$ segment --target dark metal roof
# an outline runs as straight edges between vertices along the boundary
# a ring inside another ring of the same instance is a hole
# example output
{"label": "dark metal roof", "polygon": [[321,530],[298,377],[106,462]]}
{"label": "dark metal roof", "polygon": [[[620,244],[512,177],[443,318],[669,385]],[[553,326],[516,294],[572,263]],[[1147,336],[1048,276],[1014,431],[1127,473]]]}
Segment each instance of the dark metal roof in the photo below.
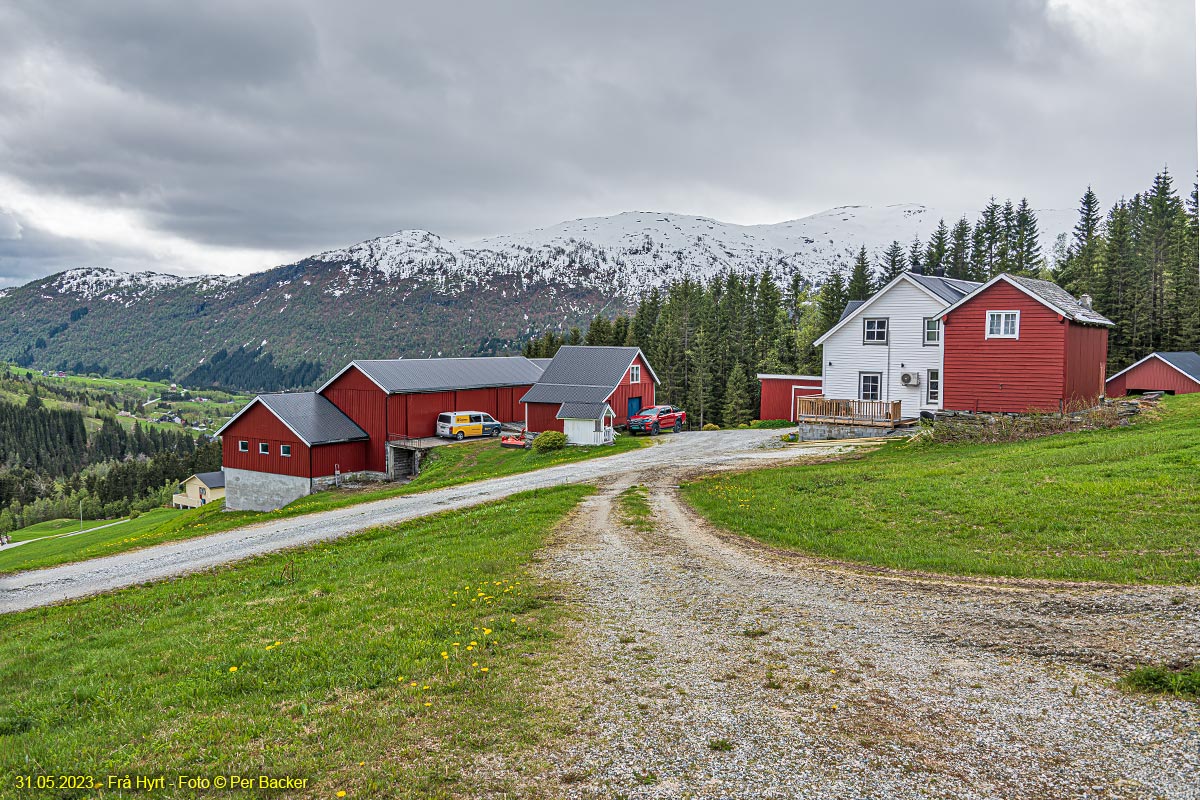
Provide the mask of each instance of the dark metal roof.
{"label": "dark metal roof", "polygon": [[520,356],[508,357],[491,357],[361,360],[350,362],[388,393],[428,392],[501,386],[529,385],[537,382],[544,368],[531,360]]}
{"label": "dark metal roof", "polygon": [[978,282],[935,276],[909,272],[910,277],[937,296],[949,303],[954,303],[983,284]]}
{"label": "dark metal roof", "polygon": [[1188,351],[1176,351],[1174,352],[1160,352],[1156,355],[1190,377],[1200,382],[1200,353]]}
{"label": "dark metal roof", "polygon": [[866,302],[865,300],[850,300],[847,304],[840,317],[839,318],[838,323],[845,319]]}
{"label": "dark metal roof", "polygon": [[556,415],[556,419],[597,420],[610,408],[607,402],[592,403],[574,402],[563,402]]}
{"label": "dark metal roof", "polygon": [[281,421],[307,444],[312,445],[368,439],[368,434],[328,400],[316,392],[302,392],[259,395],[256,399],[274,413]]}
{"label": "dark metal roof", "polygon": [[527,360],[532,362],[544,370],[548,366],[552,360],[552,358],[531,358]]}
{"label": "dark metal roof", "polygon": [[[536,383],[522,398],[522,402],[557,403],[577,402],[588,403],[602,403],[613,393],[640,350],[635,347],[563,346],[557,352]],[[647,364],[649,374],[641,376],[643,381],[652,380],[657,383],[657,378]]]}
{"label": "dark metal roof", "polygon": [[1048,281],[1005,273],[1004,277],[1034,295],[1061,312],[1066,317],[1079,323],[1109,326],[1114,324],[1104,316],[1080,303],[1074,296],[1058,285]]}
{"label": "dark metal roof", "polygon": [[197,473],[193,476],[210,489],[221,488],[225,487],[225,477],[223,471],[215,471],[211,472]]}

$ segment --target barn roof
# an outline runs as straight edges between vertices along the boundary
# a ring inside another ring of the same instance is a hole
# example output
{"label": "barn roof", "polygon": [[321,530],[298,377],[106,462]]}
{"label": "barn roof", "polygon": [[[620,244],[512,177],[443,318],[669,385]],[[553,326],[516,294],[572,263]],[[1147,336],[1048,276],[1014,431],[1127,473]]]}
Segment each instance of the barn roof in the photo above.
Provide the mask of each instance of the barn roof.
{"label": "barn roof", "polygon": [[999,282],[1005,282],[1069,320],[1082,324],[1106,326],[1112,327],[1114,323],[1092,309],[1084,305],[1069,292],[1056,284],[1049,281],[1005,273],[1001,273],[960,299],[944,311],[943,315],[950,313],[968,301],[980,295]]}
{"label": "barn roof", "polygon": [[328,400],[317,392],[296,392],[258,395],[229,420],[216,434],[220,435],[256,403],[262,404],[308,446],[368,439],[368,434]]}
{"label": "barn roof", "polygon": [[198,480],[210,489],[221,488],[225,487],[225,476],[222,470],[209,472],[197,473],[192,476]]}
{"label": "barn roof", "polygon": [[[562,346],[531,389],[521,398],[523,402],[556,403],[572,402],[603,403],[613,393],[636,358],[641,354],[644,362],[645,358],[638,347]],[[657,377],[646,361],[650,379],[657,383]]]}
{"label": "barn roof", "polygon": [[1110,382],[1120,376],[1149,360],[1153,358],[1157,358],[1196,382],[1200,384],[1200,354],[1189,351],[1174,351],[1172,352],[1154,352],[1108,378],[1106,382]]}
{"label": "barn roof", "polygon": [[387,393],[415,393],[491,387],[531,385],[541,377],[543,367],[531,360],[520,356],[509,357],[480,357],[412,359],[359,360],[353,361],[335,375],[320,388],[321,392],[351,367],[355,367]]}
{"label": "barn roof", "polygon": [[607,402],[592,403],[574,402],[563,402],[556,415],[557,419],[592,420],[600,419],[605,413],[612,413],[611,408]]}

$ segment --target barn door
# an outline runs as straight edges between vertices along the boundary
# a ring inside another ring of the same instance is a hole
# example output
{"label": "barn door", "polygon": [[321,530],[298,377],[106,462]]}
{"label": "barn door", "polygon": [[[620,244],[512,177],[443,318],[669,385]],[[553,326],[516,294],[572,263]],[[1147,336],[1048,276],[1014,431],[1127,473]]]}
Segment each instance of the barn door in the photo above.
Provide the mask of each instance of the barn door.
{"label": "barn door", "polygon": [[630,397],[627,402],[627,418],[635,416],[642,409],[642,399],[639,395],[635,397]]}

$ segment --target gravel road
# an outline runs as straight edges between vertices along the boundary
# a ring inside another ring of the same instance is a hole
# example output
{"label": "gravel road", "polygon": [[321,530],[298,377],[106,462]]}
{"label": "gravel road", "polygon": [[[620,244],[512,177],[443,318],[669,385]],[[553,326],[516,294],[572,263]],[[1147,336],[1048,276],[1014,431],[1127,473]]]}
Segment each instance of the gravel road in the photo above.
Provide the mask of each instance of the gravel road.
{"label": "gravel road", "polygon": [[841,449],[840,445],[816,444],[783,448],[778,439],[778,431],[722,431],[663,436],[649,447],[625,453],[521,474],[280,520],[82,562],[0,577],[0,613],[18,611],[141,583],[177,576],[269,552],[337,538],[380,525],[392,524],[447,510],[489,502],[515,493],[567,483],[588,482],[633,470],[673,467],[711,467],[786,459]]}
{"label": "gravel road", "polygon": [[[547,766],[530,791],[547,797],[712,798],[1200,798],[1200,708],[1195,703],[1128,695],[1113,686],[1117,669],[1142,661],[1188,662],[1200,651],[1200,589],[1173,587],[1123,587],[989,579],[960,579],[868,569],[782,552],[719,532],[680,504],[675,486],[687,470],[668,470],[627,477],[588,499],[560,531],[541,568],[578,612],[557,686],[579,732],[538,757]],[[645,534],[622,525],[614,509],[617,493],[634,479],[649,485],[657,529]]]}

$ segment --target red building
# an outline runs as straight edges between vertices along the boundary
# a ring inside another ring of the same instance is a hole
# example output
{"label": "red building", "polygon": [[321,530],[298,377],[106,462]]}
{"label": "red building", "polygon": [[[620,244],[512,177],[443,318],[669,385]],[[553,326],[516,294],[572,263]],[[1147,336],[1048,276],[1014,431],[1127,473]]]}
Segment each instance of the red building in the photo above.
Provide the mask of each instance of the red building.
{"label": "red building", "polygon": [[1106,393],[1111,397],[1119,397],[1131,393],[1161,391],[1171,394],[1180,394],[1200,392],[1200,353],[1186,351],[1153,353],[1109,378],[1106,383]]}
{"label": "red building", "polygon": [[542,365],[523,357],[478,357],[472,358],[369,360],[352,361],[318,390],[370,435],[366,470],[382,473],[386,471],[388,441],[400,438],[418,438],[435,436],[437,414],[447,411],[476,411],[489,414],[501,422],[515,422],[525,418],[520,398],[542,375]]}
{"label": "red building", "polygon": [[1002,273],[943,311],[942,407],[949,410],[996,412],[1053,411],[1095,405],[1105,393],[1104,381],[1108,332],[1113,323],[1092,309],[1089,298],[1078,299],[1051,282]]}
{"label": "red building", "polygon": [[757,374],[760,384],[760,420],[772,420],[779,419],[795,421],[796,404],[795,398],[801,396],[813,396],[822,394],[822,376],[770,374]]}
{"label": "red building", "polygon": [[638,347],[562,346],[546,367],[538,381],[519,400],[524,404],[527,430],[534,432],[564,431],[564,418],[559,416],[564,406],[595,408],[599,415],[606,404],[611,408],[616,426],[625,425],[629,417],[642,409],[655,405],[655,385],[659,381]]}

